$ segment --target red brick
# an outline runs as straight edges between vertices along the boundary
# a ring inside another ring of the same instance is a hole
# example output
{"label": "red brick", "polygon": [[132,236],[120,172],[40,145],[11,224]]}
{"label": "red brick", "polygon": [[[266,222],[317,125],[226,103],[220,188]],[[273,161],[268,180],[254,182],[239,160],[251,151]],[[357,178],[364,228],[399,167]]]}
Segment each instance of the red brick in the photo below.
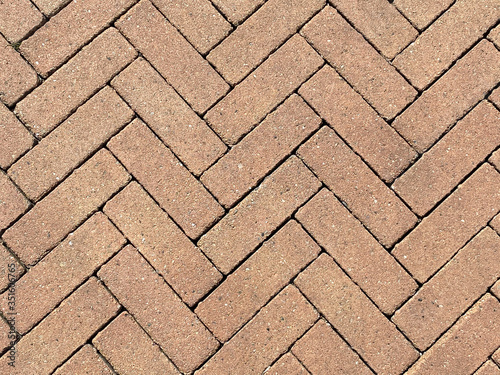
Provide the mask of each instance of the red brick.
{"label": "red brick", "polygon": [[[19,280],[16,284],[16,299],[17,303],[16,310],[18,314],[16,321],[16,329],[23,335],[52,310],[73,290],[87,279],[101,264],[105,262],[125,244],[124,238],[102,213],[97,213],[87,220],[84,224],[71,234]],[[0,297],[0,304],[3,314],[9,313],[8,299],[8,293],[4,292]]]}
{"label": "red brick", "polygon": [[0,230],[7,228],[11,223],[21,215],[29,208],[30,204],[29,202],[7,176],[0,170]]}
{"label": "red brick", "polygon": [[133,113],[130,109],[112,89],[107,86],[84,104],[71,116],[40,142],[9,169],[8,174],[30,199],[36,201],[66,177],[75,168],[95,151],[115,133],[131,120]]}
{"label": "red brick", "polygon": [[94,211],[105,202],[117,191],[128,182],[130,176],[109,152],[105,150],[101,150],[78,169],[73,172],[64,182],[38,203],[25,215],[4,233],[3,237],[7,244],[25,264],[34,265],[42,256],[82,222]]}
{"label": "red brick", "polygon": [[466,176],[490,154],[500,143],[500,112],[487,102],[483,101],[462,120],[457,123],[437,144],[424,154],[414,165],[395,181],[392,187],[397,193],[418,215],[423,216],[430,210],[444,197]]}
{"label": "red brick", "polygon": [[454,0],[394,0],[394,4],[399,10],[405,16],[420,30],[424,29],[454,2]]}
{"label": "red brick", "polygon": [[424,152],[445,132],[460,118],[464,115],[478,102],[483,99],[487,92],[497,84],[500,74],[500,53],[490,42],[483,40],[462,58],[429,89],[422,94],[412,105],[393,121],[392,125],[418,152]]}
{"label": "red brick", "polygon": [[425,350],[467,310],[500,276],[500,238],[491,228],[485,228],[477,235],[448,262],[439,272],[420,288],[418,292],[399,310],[394,315],[392,320],[414,344],[420,350]]}
{"label": "red brick", "polygon": [[222,277],[219,273],[203,254],[172,221],[168,216],[147,194],[136,182],[132,182],[121,192],[105,205],[104,211],[132,243],[167,281],[170,285],[188,305],[193,305],[216,285]]}
{"label": "red brick", "polygon": [[93,339],[93,343],[99,351],[109,362],[115,370],[124,375],[137,375],[141,374],[148,375],[170,375],[179,374],[175,367],[160,349],[143,330],[128,313],[124,312],[112,322]]}
{"label": "red brick", "polygon": [[269,234],[287,219],[295,209],[304,203],[319,189],[320,183],[298,158],[292,156],[268,177],[225,216],[208,232],[199,240],[198,245],[207,256],[211,259],[221,272],[227,274],[241,261],[269,236]]}
{"label": "red brick", "polygon": [[106,1],[105,5],[99,0],[89,1],[72,1],[31,36],[21,44],[20,51],[44,78],[68,59],[85,44],[107,27],[117,16],[131,6],[136,0],[114,0]]}
{"label": "red brick", "polygon": [[218,347],[218,342],[174,292],[132,246],[128,246],[122,250],[108,263],[101,268],[98,275],[120,302],[145,330],[155,342],[159,344],[165,353],[182,372],[192,372],[206,360]]}
{"label": "red brick", "polygon": [[[498,47],[500,47],[500,25],[491,30],[489,34],[488,33],[488,38]],[[497,91],[499,91],[498,89]]]}
{"label": "red brick", "polygon": [[135,120],[109,142],[108,147],[127,169],[167,212],[190,238],[197,238],[224,214],[224,210],[205,188],[179,161],[175,156],[149,129],[141,120]]}
{"label": "red brick", "polygon": [[417,93],[394,68],[391,64],[387,61],[364,39],[363,35],[358,33],[334,8],[327,6],[303,28],[301,33],[322,55],[363,97],[384,119],[391,119],[395,116],[413,100]]}
{"label": "red brick", "polygon": [[251,130],[256,125],[271,111],[296,89],[321,66],[323,60],[307,43],[300,35],[294,35],[251,74],[238,85],[206,114],[205,118],[226,143],[235,144],[240,138]]}
{"label": "red brick", "polygon": [[419,34],[404,17],[398,12],[394,6],[387,1],[383,0],[374,0],[369,2],[361,0],[330,0],[330,3],[353,24],[355,28],[361,32],[386,58],[392,59]]}
{"label": "red brick", "polygon": [[397,329],[363,293],[359,287],[340,269],[328,255],[323,254],[295,279],[295,283],[307,298],[336,329],[356,352],[379,374],[389,374],[400,373],[418,358],[418,353]]}
{"label": "red brick", "polygon": [[195,175],[199,175],[211,165],[226,151],[226,147],[223,143],[208,126],[182,99],[168,83],[143,59],[140,58],[134,62],[110,83],[118,92],[165,143]]}
{"label": "red brick", "polygon": [[0,100],[7,105],[12,105],[38,84],[38,76],[31,66],[23,59],[13,46],[10,46],[8,42],[0,35],[0,49],[2,52],[0,55]]}
{"label": "red brick", "polygon": [[475,372],[474,371],[474,375],[500,375],[500,368],[492,361],[490,360],[486,362]]}
{"label": "red brick", "polygon": [[392,253],[418,281],[424,282],[440,268],[500,210],[500,174],[493,169],[489,164],[484,164],[428,216],[407,236],[396,246]]}
{"label": "red brick", "polygon": [[294,221],[289,222],[226,279],[220,286],[198,305],[195,312],[204,323],[221,341],[225,342],[280,290],[288,284],[292,278],[317,256],[321,250],[304,230]]}
{"label": "red brick", "polygon": [[43,16],[29,0],[16,0],[12,1],[2,1],[0,4],[0,14],[2,15],[0,21],[0,31],[7,40],[12,43],[15,43],[22,39],[43,21]]}
{"label": "red brick", "polygon": [[482,364],[494,351],[500,344],[500,305],[499,301],[488,293],[479,301],[443,336],[405,373],[411,375],[423,374],[428,375],[463,375],[470,374]]}
{"label": "red brick", "polygon": [[300,88],[299,93],[339,134],[385,181],[391,181],[396,177],[416,158],[417,154],[394,129],[383,120],[331,67],[325,66]]}
{"label": "red brick", "polygon": [[201,180],[224,207],[230,207],[251,189],[284,158],[315,130],[319,127],[321,120],[299,96],[293,94],[260,124],[236,145],[213,166],[202,175]]}
{"label": "red brick", "polygon": [[35,5],[47,16],[51,16],[61,9],[62,8],[72,0],[32,0]]}
{"label": "red brick", "polygon": [[414,225],[417,220],[415,216],[400,200],[331,129],[325,126],[316,133],[313,137],[300,147],[298,153],[305,162],[319,177],[347,206],[353,213],[384,246],[390,247]]}
{"label": "red brick", "polygon": [[391,314],[416,290],[417,285],[408,274],[362,225],[335,197],[329,190],[323,189],[296,213],[296,217],[319,244],[323,247],[384,313]]}
{"label": "red brick", "polygon": [[5,247],[1,242],[0,244],[0,290],[3,290],[7,288],[12,280],[16,280],[24,273],[24,269],[22,265],[18,261]]}
{"label": "red brick", "polygon": [[29,132],[15,116],[11,111],[0,102],[0,168],[6,169],[23,154],[32,147],[34,139]]}
{"label": "red brick", "polygon": [[357,374],[361,375],[373,373],[363,362],[360,358],[324,320],[321,320],[299,340],[294,345],[292,349],[293,354],[297,357],[304,366],[315,375],[344,374]]}
{"label": "red brick", "polygon": [[398,56],[393,61],[394,66],[404,75],[408,78],[411,83],[419,89],[424,89],[440,75],[451,66],[454,61],[458,58],[478,40],[482,37],[485,32],[498,21],[500,14],[500,6],[497,0],[457,0],[453,6],[441,16]]}
{"label": "red brick", "polygon": [[56,72],[40,86],[17,104],[15,111],[27,126],[38,136],[44,136],[54,128],[74,110],[95,93],[120,70],[133,60],[136,55],[136,51],[115,28],[110,28],[101,34]]}
{"label": "red brick", "polygon": [[261,5],[267,0],[212,0],[212,1],[228,19],[231,23],[235,24],[239,24],[250,15]]}
{"label": "red brick", "polygon": [[189,43],[163,16],[148,0],[142,0],[115,23],[118,28],[151,63],[192,107],[196,111],[200,113],[204,112],[228,91],[229,86],[219,75]]}
{"label": "red brick", "polygon": [[263,373],[266,375],[308,375],[309,373],[301,364],[294,355],[288,353],[284,355],[272,366]]}
{"label": "red brick", "polygon": [[325,0],[311,0],[305,2],[301,0],[269,0],[220,44],[211,51],[207,58],[217,69],[228,82],[235,85],[256,67],[274,50],[293,34],[325,4]]}
{"label": "red brick", "polygon": [[56,371],[55,370],[54,375],[113,375],[112,371],[98,354],[94,347],[88,344],[84,346]]}
{"label": "red brick", "polygon": [[193,45],[200,53],[205,54],[223,39],[225,38],[232,29],[231,23],[227,22],[209,0],[153,0],[154,5],[158,8],[173,25],[177,27],[180,31]]}
{"label": "red brick", "polygon": [[211,358],[196,374],[202,375],[209,374],[228,374],[241,375],[261,373],[275,360],[316,321],[318,314],[294,286],[288,286],[272,300],[242,329]]}
{"label": "red brick", "polygon": [[119,305],[109,292],[93,277],[72,294],[55,310],[37,326],[20,340],[16,345],[16,368],[8,366],[9,359],[4,355],[0,360],[0,373],[15,375],[37,374],[38,375],[51,374],[54,369],[68,358],[71,354],[88,340],[97,330],[117,313]]}

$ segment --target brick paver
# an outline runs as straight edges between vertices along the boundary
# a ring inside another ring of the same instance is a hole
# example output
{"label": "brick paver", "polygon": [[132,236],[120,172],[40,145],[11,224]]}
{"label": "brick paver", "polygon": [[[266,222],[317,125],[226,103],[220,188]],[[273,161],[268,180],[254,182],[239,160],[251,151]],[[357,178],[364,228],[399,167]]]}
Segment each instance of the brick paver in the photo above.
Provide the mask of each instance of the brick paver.
{"label": "brick paver", "polygon": [[24,197],[19,189],[12,182],[7,175],[0,171],[0,230],[7,228],[11,223],[27,210],[30,204],[28,200]]}
{"label": "brick paver", "polygon": [[0,242],[0,267],[3,267],[0,271],[0,290],[4,290],[8,287],[10,282],[17,278],[25,272],[22,266],[9,250],[2,244]]}
{"label": "brick paver", "polygon": [[54,373],[54,375],[84,375],[88,374],[105,375],[112,375],[113,372],[99,355],[94,347],[88,344],[83,347],[58,369]]}
{"label": "brick paver", "polygon": [[266,375],[308,375],[309,373],[301,364],[296,358],[296,357],[289,353],[283,355],[279,360],[265,372]]}
{"label": "brick paver", "polygon": [[14,43],[22,39],[43,21],[43,16],[29,0],[17,0],[15,1],[2,1],[0,4],[0,13],[2,16],[0,19],[0,31],[7,40]]}

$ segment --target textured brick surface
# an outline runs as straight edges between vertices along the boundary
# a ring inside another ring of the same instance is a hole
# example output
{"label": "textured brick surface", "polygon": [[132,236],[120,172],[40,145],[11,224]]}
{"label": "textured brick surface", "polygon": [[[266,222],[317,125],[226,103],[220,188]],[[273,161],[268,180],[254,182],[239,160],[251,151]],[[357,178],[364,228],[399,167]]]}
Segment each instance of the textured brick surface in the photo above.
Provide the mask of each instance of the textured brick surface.
{"label": "textured brick surface", "polygon": [[58,11],[63,7],[68,4],[71,0],[33,0],[33,2],[45,15],[50,16],[57,12]]}
{"label": "textured brick surface", "polygon": [[43,16],[29,0],[16,0],[14,1],[2,1],[0,4],[0,31],[7,40],[12,43],[17,42],[23,38],[43,21]]}
{"label": "textured brick surface", "polygon": [[83,347],[58,369],[54,373],[54,375],[112,375],[113,373],[106,363],[100,357],[94,347],[88,344]]}
{"label": "textured brick surface", "polygon": [[2,230],[9,226],[9,225],[29,208],[29,202],[22,194],[9,178],[9,177],[0,171],[0,230]]}
{"label": "textured brick surface", "polygon": [[500,375],[500,368],[492,361],[490,360],[486,362],[475,372],[474,371],[474,375]]}
{"label": "textured brick surface", "polygon": [[301,364],[296,358],[296,357],[291,354],[287,353],[281,357],[278,361],[265,372],[266,375],[305,375],[309,374],[308,372]]}
{"label": "textured brick surface", "polygon": [[453,0],[394,0],[394,4],[401,12],[404,15],[420,30],[425,28],[432,22],[454,2]]}
{"label": "textured brick surface", "polygon": [[8,250],[4,245],[0,243],[0,290],[4,290],[8,287],[10,282],[13,281],[12,278],[17,279],[24,271],[23,267],[19,264],[18,260]]}
{"label": "textured brick surface", "polygon": [[228,19],[231,23],[236,24],[240,23],[251,14],[254,13],[252,12],[266,1],[264,0],[214,0],[212,1]]}

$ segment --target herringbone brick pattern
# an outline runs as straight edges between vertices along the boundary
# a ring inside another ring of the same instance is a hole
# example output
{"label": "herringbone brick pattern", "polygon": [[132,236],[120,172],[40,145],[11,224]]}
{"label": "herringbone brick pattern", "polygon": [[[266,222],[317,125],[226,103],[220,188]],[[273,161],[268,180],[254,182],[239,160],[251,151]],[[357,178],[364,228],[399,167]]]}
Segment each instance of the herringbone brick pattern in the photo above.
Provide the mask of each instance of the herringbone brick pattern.
{"label": "herringbone brick pattern", "polygon": [[339,374],[500,375],[500,0],[0,0],[0,373],[25,375],[64,374],[332,375]]}

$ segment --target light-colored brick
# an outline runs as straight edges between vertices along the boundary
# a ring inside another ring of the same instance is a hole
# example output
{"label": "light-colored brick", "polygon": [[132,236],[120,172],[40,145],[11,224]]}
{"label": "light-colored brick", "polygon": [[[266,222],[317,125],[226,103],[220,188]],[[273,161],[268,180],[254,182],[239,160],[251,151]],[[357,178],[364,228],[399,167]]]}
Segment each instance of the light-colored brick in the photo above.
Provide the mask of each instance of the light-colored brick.
{"label": "light-colored brick", "polygon": [[492,165],[496,167],[496,169],[500,171],[500,150],[496,150],[488,160]]}
{"label": "light-colored brick", "polygon": [[70,2],[72,0],[32,0],[35,5],[47,16],[51,16],[54,14]]}
{"label": "light-colored brick", "polygon": [[112,371],[98,354],[94,347],[88,344],[84,346],[66,362],[54,372],[54,375],[114,375]]}
{"label": "light-colored brick", "polygon": [[231,23],[235,24],[239,24],[251,14],[260,6],[267,0],[211,0],[221,11],[228,19]]}
{"label": "light-colored brick", "polygon": [[492,361],[490,360],[486,362],[475,372],[474,371],[474,375],[500,375],[500,368]]}
{"label": "light-colored brick", "polygon": [[10,325],[6,323],[5,319],[0,319],[0,350],[3,352],[5,349],[10,348],[4,355],[6,356],[10,355],[14,358],[16,355],[16,347],[12,347],[17,339],[17,335]]}
{"label": "light-colored brick", "polygon": [[500,47],[500,25],[499,25],[489,32],[488,37],[497,47]]}
{"label": "light-colored brick", "polygon": [[2,291],[8,287],[10,282],[14,282],[24,273],[24,269],[18,261],[5,247],[1,242],[0,245],[0,290]]}
{"label": "light-colored brick", "polygon": [[30,205],[29,201],[25,198],[16,186],[12,182],[7,175],[0,171],[0,230],[7,228],[10,224],[20,216],[28,209]]}
{"label": "light-colored brick", "polygon": [[490,221],[489,225],[500,235],[500,213],[499,213]]}
{"label": "light-colored brick", "polygon": [[6,169],[23,154],[32,147],[34,139],[28,131],[8,108],[0,102],[0,168]]}
{"label": "light-colored brick", "polygon": [[15,43],[22,39],[42,22],[44,18],[43,16],[29,0],[13,0],[9,1],[4,1],[0,2],[0,31],[7,40],[12,43]]}
{"label": "light-colored brick", "polygon": [[491,102],[495,104],[496,107],[500,109],[500,87],[493,90],[493,91],[489,96],[488,98]]}
{"label": "light-colored brick", "polygon": [[288,353],[284,355],[267,370],[263,373],[266,375],[308,375],[309,373],[301,364],[294,355]]}
{"label": "light-colored brick", "polygon": [[454,2],[454,0],[394,0],[394,4],[399,10],[405,16],[420,30],[424,29],[432,22]]}

